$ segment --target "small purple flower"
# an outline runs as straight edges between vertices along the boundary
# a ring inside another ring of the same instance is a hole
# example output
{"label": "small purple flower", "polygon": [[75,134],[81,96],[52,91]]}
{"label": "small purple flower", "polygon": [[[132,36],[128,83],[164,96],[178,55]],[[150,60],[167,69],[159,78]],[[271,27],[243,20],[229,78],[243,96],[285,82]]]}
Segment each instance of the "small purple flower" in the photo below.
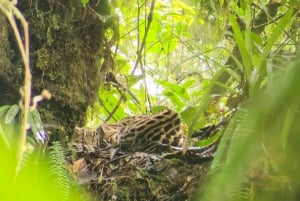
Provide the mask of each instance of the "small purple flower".
{"label": "small purple flower", "polygon": [[47,139],[47,135],[44,130],[37,132],[36,137],[37,135],[37,138],[40,142],[45,143],[45,142]]}

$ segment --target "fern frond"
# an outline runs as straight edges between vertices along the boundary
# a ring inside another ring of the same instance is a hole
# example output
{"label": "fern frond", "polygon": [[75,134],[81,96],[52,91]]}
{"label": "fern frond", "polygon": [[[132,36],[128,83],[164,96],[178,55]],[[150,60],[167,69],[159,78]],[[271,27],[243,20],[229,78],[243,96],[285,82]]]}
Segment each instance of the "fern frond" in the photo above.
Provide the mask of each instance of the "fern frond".
{"label": "fern frond", "polygon": [[49,156],[50,162],[50,172],[54,177],[53,184],[53,188],[60,194],[61,200],[61,201],[65,201],[70,200],[70,195],[71,181],[68,170],[66,168],[65,152],[63,148],[59,142],[53,142],[53,144],[50,148]]}
{"label": "fern frond", "polygon": [[240,108],[237,112],[233,117],[226,129],[224,133],[215,156],[215,157],[211,166],[211,172],[217,171],[219,169],[226,163],[227,157],[230,147],[231,141],[239,135],[243,135],[249,132],[250,131],[246,129],[250,126],[248,125],[247,124],[248,112],[248,108]]}

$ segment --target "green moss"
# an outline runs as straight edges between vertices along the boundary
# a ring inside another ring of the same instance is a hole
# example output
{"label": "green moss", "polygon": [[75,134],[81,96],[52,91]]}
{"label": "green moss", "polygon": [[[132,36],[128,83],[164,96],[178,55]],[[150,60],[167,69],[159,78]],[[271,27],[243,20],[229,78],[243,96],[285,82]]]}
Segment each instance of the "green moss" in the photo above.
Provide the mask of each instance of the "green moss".
{"label": "green moss", "polygon": [[[78,0],[69,0],[63,3],[59,1],[36,1],[32,6],[29,1],[22,1],[20,4],[21,9],[30,23],[31,59],[32,67],[34,92],[39,93],[44,89],[49,90],[53,98],[49,101],[41,103],[41,107],[45,108],[42,113],[43,121],[47,124],[48,121],[52,122],[59,127],[63,126],[66,131],[72,133],[73,128],[84,124],[85,116],[86,111],[89,105],[92,105],[97,95],[100,83],[100,68],[98,61],[110,56],[103,53],[107,47],[104,36],[105,29],[108,28],[93,11],[86,7],[84,8]],[[49,115],[52,119],[48,119]]]}

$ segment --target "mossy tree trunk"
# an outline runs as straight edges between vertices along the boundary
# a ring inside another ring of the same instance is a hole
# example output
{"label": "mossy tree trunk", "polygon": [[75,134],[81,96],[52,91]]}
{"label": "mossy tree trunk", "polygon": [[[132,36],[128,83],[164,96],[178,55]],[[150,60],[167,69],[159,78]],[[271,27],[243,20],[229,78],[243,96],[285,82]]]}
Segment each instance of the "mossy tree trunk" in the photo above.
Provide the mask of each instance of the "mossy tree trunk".
{"label": "mossy tree trunk", "polygon": [[[32,76],[32,96],[37,95],[44,89],[49,90],[53,98],[49,101],[43,101],[38,108],[40,112],[47,131],[53,139],[60,139],[67,140],[66,136],[70,136],[75,126],[81,126],[84,124],[85,116],[88,106],[92,105],[97,95],[98,90],[103,72],[103,63],[107,64],[106,60],[111,60],[111,56],[107,54],[111,44],[106,39],[104,33],[106,29],[111,28],[113,23],[109,24],[103,20],[102,15],[109,16],[110,10],[107,1],[89,1],[93,4],[85,7],[78,0],[69,0],[65,1],[20,1],[17,5],[29,23],[30,31],[30,60]],[[0,17],[1,28],[0,47],[1,58],[0,56],[0,93],[2,97],[0,99],[0,104],[15,104],[19,102],[19,95],[18,90],[23,84],[24,71],[22,60],[11,29],[3,14],[1,12]]]}

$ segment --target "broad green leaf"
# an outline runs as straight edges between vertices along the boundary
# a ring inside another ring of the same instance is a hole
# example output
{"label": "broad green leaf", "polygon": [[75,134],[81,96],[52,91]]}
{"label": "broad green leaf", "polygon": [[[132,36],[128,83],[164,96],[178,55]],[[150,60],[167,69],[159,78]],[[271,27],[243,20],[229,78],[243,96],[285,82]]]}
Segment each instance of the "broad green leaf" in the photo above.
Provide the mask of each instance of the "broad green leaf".
{"label": "broad green leaf", "polygon": [[189,128],[189,135],[191,135],[197,124],[198,119],[197,119],[200,115],[204,113],[205,110],[208,106],[211,101],[212,97],[211,96],[211,90],[212,88],[216,83],[218,79],[222,74],[223,73],[225,68],[224,67],[219,70],[218,71],[211,80],[208,85],[203,96],[201,97],[200,102],[196,110],[195,111],[195,117],[192,122]]}
{"label": "broad green leaf", "polygon": [[217,133],[210,137],[206,139],[198,141],[196,144],[198,146],[204,148],[202,147],[206,147],[209,146],[213,144],[218,140],[219,140],[222,135],[223,131],[224,130],[221,130],[217,132]]}
{"label": "broad green leaf", "polygon": [[250,27],[252,18],[251,14],[251,10],[249,6],[247,6],[245,10],[245,16],[244,18],[246,27],[245,28],[245,45],[247,52],[249,55],[249,60],[251,59],[252,47],[252,38],[251,25]]}
{"label": "broad green leaf", "polygon": [[255,34],[257,33],[251,32],[251,39],[252,37],[251,41],[252,40],[255,46],[255,44],[259,45],[259,48],[262,44],[263,46],[264,40],[260,37],[262,36]]}
{"label": "broad green leaf", "polygon": [[200,128],[202,126],[206,124],[205,119],[203,114],[199,116],[196,116],[195,112],[197,109],[197,107],[188,107],[180,113],[180,115],[183,121],[189,126],[190,126],[194,119],[197,119],[197,122],[195,123],[194,130],[196,130]]}
{"label": "broad green leaf", "polygon": [[[299,78],[300,74],[300,60],[285,67],[284,72],[279,71],[271,86],[266,88],[261,92],[247,101],[247,104],[238,109],[228,125],[222,138],[215,156],[211,167],[216,170],[222,167],[222,171],[210,178],[210,184],[208,184],[208,191],[200,200],[233,200],[230,194],[235,189],[234,184],[238,184],[239,187],[243,187],[243,178],[248,179],[249,172],[257,171],[255,163],[263,157],[269,163],[257,169],[267,172],[271,169],[273,174],[267,176],[280,175],[275,180],[267,180],[262,183],[266,186],[273,186],[271,193],[267,192],[267,194],[254,191],[256,200],[276,200],[278,195],[276,192],[286,189],[284,196],[290,196],[296,200],[293,192],[289,192],[288,187],[283,187],[287,183],[292,183],[296,182],[298,187],[299,175],[299,148],[300,138],[299,133],[300,129],[299,124],[300,117],[299,112],[300,96],[298,87],[300,84]],[[224,199],[224,192],[228,192],[228,196]],[[286,178],[281,181],[277,179]]]}
{"label": "broad green leaf", "polygon": [[215,84],[222,87],[222,88],[226,89],[230,92],[232,93],[236,93],[237,91],[231,87],[226,85],[226,84],[216,81]]}
{"label": "broad green leaf", "polygon": [[261,73],[265,71],[265,69],[261,67],[264,61],[268,55],[274,44],[278,39],[283,32],[285,28],[288,28],[291,24],[291,20],[293,13],[293,9],[289,9],[285,14],[279,21],[272,31],[270,31],[270,35],[265,46],[261,55],[260,56],[260,61],[259,59],[258,64],[259,72]]}
{"label": "broad green leaf", "polygon": [[183,88],[186,89],[190,87],[195,84],[195,83],[199,80],[195,78],[187,78],[182,85]]}
{"label": "broad green leaf", "polygon": [[185,88],[179,85],[180,84],[175,84],[168,81],[164,81],[164,80],[162,81],[157,81],[158,85],[159,84],[167,90],[169,90],[173,92],[175,94],[181,99],[184,100],[188,100],[186,101],[190,100],[190,97],[188,93]]}
{"label": "broad green leaf", "polygon": [[134,85],[145,77],[144,75],[127,75],[126,78],[125,78],[128,83],[129,88]]}
{"label": "broad green leaf", "polygon": [[219,0],[220,7],[222,7],[224,3],[224,0]]}
{"label": "broad green leaf", "polygon": [[154,106],[151,108],[151,112],[154,114],[155,114],[162,111],[166,109],[170,109],[168,107],[161,105],[156,105],[158,106]]}
{"label": "broad green leaf", "polygon": [[123,107],[120,107],[120,98],[117,96],[110,96],[106,98],[104,102],[105,105],[103,106],[108,110],[104,110],[103,108],[103,113],[104,113],[106,117],[111,114],[116,107],[117,109],[113,115],[114,119],[118,120],[123,118],[123,117],[127,115],[125,114],[124,109]]}
{"label": "broad green leaf", "polygon": [[[146,108],[146,107],[148,100],[147,100],[145,88],[143,84],[139,84],[135,87],[134,87],[129,91],[131,91],[130,95],[129,92],[126,94],[127,100],[124,104],[126,105],[124,106],[129,106],[129,109],[135,114],[143,113],[148,110]],[[138,86],[139,85],[141,86]]]}
{"label": "broad green leaf", "polygon": [[1,106],[0,109],[0,120],[1,118],[7,111],[10,107],[9,105],[3,105],[5,106]]}
{"label": "broad green leaf", "polygon": [[[235,3],[232,3],[232,9],[236,12],[238,16],[244,16],[245,14],[245,12],[243,8],[245,6],[239,5],[236,4],[239,2],[235,1]],[[242,4],[244,3],[240,2],[238,3]]]}
{"label": "broad green leaf", "polygon": [[43,125],[39,112],[35,109],[29,113],[29,121],[30,127],[35,138],[37,142],[44,142],[47,138]]}
{"label": "broad green leaf", "polygon": [[181,118],[188,124],[190,124],[195,117],[195,110],[198,108],[196,107],[187,107],[187,108],[183,110],[180,114]]}
{"label": "broad green leaf", "polygon": [[229,55],[234,61],[239,70],[242,71],[244,70],[244,68],[242,64],[238,58],[233,54],[232,53],[232,52],[227,49],[223,49],[227,52],[228,52]]}
{"label": "broad green leaf", "polygon": [[18,105],[14,104],[16,105],[12,105],[8,110],[5,117],[5,123],[8,124],[9,124],[13,121],[17,114],[19,110],[20,109]]}
{"label": "broad green leaf", "polygon": [[84,6],[89,3],[89,0],[80,0],[81,2]]}
{"label": "broad green leaf", "polygon": [[243,37],[242,33],[234,15],[230,14],[229,16],[229,20],[231,24],[233,31],[235,40],[240,51],[242,59],[242,64],[243,62],[246,71],[247,77],[248,79],[249,77],[251,72],[252,66],[249,53],[246,46],[246,42],[244,38]]}
{"label": "broad green leaf", "polygon": [[290,0],[289,2],[291,6],[295,6],[296,8],[295,9],[299,8],[300,2],[299,0]]}
{"label": "broad green leaf", "polygon": [[1,125],[0,126],[0,137],[3,141],[8,149],[10,149],[10,145],[9,140],[5,134]]}
{"label": "broad green leaf", "polygon": [[241,79],[241,77],[239,73],[230,68],[225,68],[225,71],[230,75],[231,75],[232,78],[239,82]]}
{"label": "broad green leaf", "polygon": [[117,55],[115,59],[114,60],[115,66],[118,66],[118,68],[121,74],[128,74],[129,71],[130,73],[130,71],[132,67],[132,66],[129,65],[129,59],[125,58],[121,57],[123,56]]}
{"label": "broad green leaf", "polygon": [[282,144],[283,151],[286,151],[286,147],[288,146],[287,142],[288,142],[289,133],[291,132],[292,125],[294,121],[296,114],[297,108],[299,108],[299,105],[291,105],[291,107],[289,107],[286,113],[286,117],[284,119],[283,125],[282,132],[281,136]]}
{"label": "broad green leaf", "polygon": [[174,9],[179,8],[181,8],[188,12],[190,12],[188,13],[194,16],[196,16],[197,13],[196,13],[195,9],[187,4],[180,0],[175,0],[173,3]]}
{"label": "broad green leaf", "polygon": [[163,94],[165,97],[169,98],[172,102],[177,108],[177,110],[181,110],[181,107],[182,109],[185,105],[185,102],[180,99],[176,94],[171,91],[164,91]]}

